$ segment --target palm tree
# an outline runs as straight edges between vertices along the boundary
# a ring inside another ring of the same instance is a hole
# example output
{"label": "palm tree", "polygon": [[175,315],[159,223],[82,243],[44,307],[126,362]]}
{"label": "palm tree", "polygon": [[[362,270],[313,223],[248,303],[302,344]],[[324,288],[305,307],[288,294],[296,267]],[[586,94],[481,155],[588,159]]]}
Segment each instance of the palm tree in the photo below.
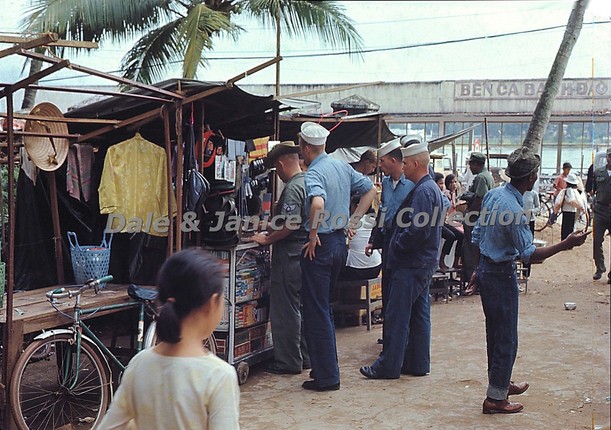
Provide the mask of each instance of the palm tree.
{"label": "palm tree", "polygon": [[544,133],[549,121],[554,101],[559,91],[564,74],[573,48],[576,43],[583,25],[583,19],[589,0],[577,0],[575,3],[565,30],[564,36],[545,84],[544,89],[538,102],[534,112],[525,138],[524,145],[530,147],[536,154],[540,153],[540,147]]}
{"label": "palm tree", "polygon": [[358,54],[362,48],[362,40],[353,25],[353,21],[345,15],[343,7],[334,1],[278,0],[63,0],[31,0],[31,7],[27,12],[22,27],[25,32],[38,33],[52,31],[66,39],[84,41],[123,41],[134,36],[141,36],[122,59],[121,68],[124,77],[147,83],[158,81],[173,62],[182,62],[182,77],[195,78],[198,68],[206,65],[205,51],[213,51],[214,40],[223,35],[230,35],[235,41],[244,29],[234,24],[235,16],[245,14],[252,16],[266,24],[282,23],[286,28],[285,32],[290,36],[306,37],[310,35],[318,36],[326,46],[347,48],[349,53]]}

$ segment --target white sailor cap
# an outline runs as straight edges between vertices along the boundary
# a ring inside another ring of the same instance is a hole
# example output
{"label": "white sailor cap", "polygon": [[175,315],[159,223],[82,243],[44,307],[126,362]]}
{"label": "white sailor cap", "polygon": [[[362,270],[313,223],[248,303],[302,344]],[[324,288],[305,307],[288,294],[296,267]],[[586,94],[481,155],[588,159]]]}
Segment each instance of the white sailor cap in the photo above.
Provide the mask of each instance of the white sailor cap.
{"label": "white sailor cap", "polygon": [[327,129],[320,125],[312,122],[304,122],[301,126],[300,131],[300,135],[303,140],[307,143],[313,145],[325,145],[327,137],[330,133]]}
{"label": "white sailor cap", "polygon": [[423,143],[413,144],[411,145],[406,148],[401,149],[402,154],[403,158],[413,156],[424,152],[428,152],[428,143],[426,142],[421,142]]}
{"label": "white sailor cap", "polygon": [[385,143],[379,148],[378,153],[378,157],[380,158],[386,155],[387,155],[396,149],[401,148],[402,146],[400,142],[400,138],[396,138]]}
{"label": "white sailor cap", "polygon": [[412,144],[421,143],[422,141],[421,137],[418,135],[411,134],[413,135],[405,135],[400,138],[400,140],[401,146],[406,147],[412,145]]}

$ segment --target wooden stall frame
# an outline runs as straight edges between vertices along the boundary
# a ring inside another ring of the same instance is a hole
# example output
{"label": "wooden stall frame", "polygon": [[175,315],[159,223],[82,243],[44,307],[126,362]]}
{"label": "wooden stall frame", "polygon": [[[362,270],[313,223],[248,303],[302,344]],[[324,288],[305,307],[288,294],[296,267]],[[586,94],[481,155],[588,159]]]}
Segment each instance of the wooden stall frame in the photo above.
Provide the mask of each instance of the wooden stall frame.
{"label": "wooden stall frame", "polygon": [[[0,98],[7,97],[7,113],[0,116],[6,118],[9,126],[6,131],[0,133],[7,137],[8,165],[14,167],[16,160],[15,150],[19,145],[15,145],[15,136],[35,136],[68,138],[73,142],[82,142],[126,126],[141,126],[156,120],[161,117],[164,123],[164,137],[168,169],[168,206],[171,211],[173,196],[171,170],[170,124],[169,118],[170,112],[179,110],[193,102],[201,100],[213,94],[233,87],[234,83],[283,59],[278,56],[227,80],[224,86],[215,87],[203,92],[186,97],[179,92],[173,92],[72,63],[67,60],[48,56],[27,50],[46,45],[61,45],[69,42],[70,46],[95,47],[88,42],[60,41],[57,34],[50,33],[37,38],[20,38],[8,41],[15,44],[7,49],[0,50],[0,58],[15,54],[52,64],[44,70],[11,84],[0,83]],[[112,120],[65,118],[44,118],[34,115],[14,114],[14,92],[28,87],[45,90],[138,98],[161,103],[161,107],[125,120]],[[15,209],[14,196],[14,175],[8,175],[8,209],[9,235],[7,256],[6,305],[6,318],[3,335],[4,343],[2,370],[0,386],[0,408],[4,413],[4,428],[14,428],[7,406],[8,383],[21,346],[11,341],[16,331],[13,322],[14,258]],[[37,85],[38,80],[65,68],[69,68],[73,70],[112,81],[126,86],[147,90],[158,95],[154,96],[66,87],[48,87]],[[32,120],[48,120],[70,123],[91,123],[103,125],[98,129],[85,135],[72,134],[64,135],[13,131],[13,118]],[[63,279],[63,269],[61,243],[59,236],[60,223],[57,202],[56,188],[54,184],[54,173],[50,171],[51,201],[51,208],[53,220],[55,251],[57,262],[58,279]],[[174,243],[170,224],[168,243],[168,256],[173,252]],[[182,181],[176,182],[177,194],[182,195]],[[182,134],[178,121],[175,125],[177,135]],[[178,234],[176,245],[182,246]],[[0,39],[0,43],[7,43],[6,39]]]}

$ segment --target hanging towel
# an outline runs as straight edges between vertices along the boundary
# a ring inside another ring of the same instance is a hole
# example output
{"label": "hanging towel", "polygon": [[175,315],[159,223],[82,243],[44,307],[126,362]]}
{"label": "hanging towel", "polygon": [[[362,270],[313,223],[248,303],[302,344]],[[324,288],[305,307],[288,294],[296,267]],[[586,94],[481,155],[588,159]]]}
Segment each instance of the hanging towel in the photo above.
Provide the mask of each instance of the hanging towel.
{"label": "hanging towel", "polygon": [[38,172],[38,168],[29,157],[28,153],[25,149],[25,147],[21,147],[20,150],[21,168],[29,179],[33,182],[34,186],[36,185]]}
{"label": "hanging towel", "polygon": [[70,147],[68,154],[68,159],[66,179],[68,193],[74,198],[78,200],[89,201],[91,194],[91,171],[93,163],[93,147],[86,144],[75,144]]}

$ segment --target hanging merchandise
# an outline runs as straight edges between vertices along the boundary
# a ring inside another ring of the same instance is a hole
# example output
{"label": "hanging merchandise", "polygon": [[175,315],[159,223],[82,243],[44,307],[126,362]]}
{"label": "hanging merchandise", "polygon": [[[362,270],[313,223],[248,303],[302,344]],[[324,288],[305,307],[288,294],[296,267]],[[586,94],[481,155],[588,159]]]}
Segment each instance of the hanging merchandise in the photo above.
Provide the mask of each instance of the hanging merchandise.
{"label": "hanging merchandise", "polygon": [[235,189],[235,165],[232,165],[227,155],[227,145],[226,140],[219,131],[215,132],[210,130],[206,130],[203,135],[204,139],[203,148],[203,174],[210,183],[210,192],[216,192],[229,191]]}
{"label": "hanging merchandise", "polygon": [[113,237],[111,233],[107,241],[106,233],[100,246],[80,246],[75,232],[67,232],[68,240],[70,244],[71,256],[75,282],[81,284],[93,279],[98,279],[108,275],[112,240]]}
{"label": "hanging merchandise", "polygon": [[[48,136],[24,136],[24,146],[30,158],[36,166],[45,171],[53,171],[58,169],[66,159],[69,147],[69,142],[67,138],[54,137]],[[34,120],[27,120],[25,126],[25,132],[45,133],[59,135],[68,135],[68,128],[65,122]],[[52,103],[44,102],[37,105],[31,110],[30,115],[39,117],[64,118],[60,109]]]}
{"label": "hanging merchandise", "polygon": [[69,150],[67,159],[66,182],[67,190],[70,196],[78,200],[89,201],[91,194],[91,171],[94,160],[94,151],[92,146],[85,144],[73,144]]}
{"label": "hanging merchandise", "polygon": [[[156,236],[168,236],[167,221],[170,212],[168,206],[167,169],[165,149],[143,138],[140,134],[136,133],[133,138],[111,146],[108,150],[104,162],[103,170],[99,188],[99,202],[101,214],[109,214],[108,226],[115,232],[123,232],[132,233],[143,232]],[[171,216],[175,215],[176,202],[173,194]]]}
{"label": "hanging merchandise", "polygon": [[239,219],[235,199],[230,193],[225,192],[208,196],[203,205],[204,211],[201,221],[202,241],[207,244],[213,246],[230,246],[238,243]]}
{"label": "hanging merchandise", "polygon": [[193,107],[192,109],[190,122],[188,128],[189,141],[185,143],[184,168],[184,173],[183,193],[184,198],[183,207],[186,211],[194,211],[199,210],[202,204],[205,200],[210,191],[210,184],[203,174],[198,171],[195,153],[195,139],[194,128]]}

